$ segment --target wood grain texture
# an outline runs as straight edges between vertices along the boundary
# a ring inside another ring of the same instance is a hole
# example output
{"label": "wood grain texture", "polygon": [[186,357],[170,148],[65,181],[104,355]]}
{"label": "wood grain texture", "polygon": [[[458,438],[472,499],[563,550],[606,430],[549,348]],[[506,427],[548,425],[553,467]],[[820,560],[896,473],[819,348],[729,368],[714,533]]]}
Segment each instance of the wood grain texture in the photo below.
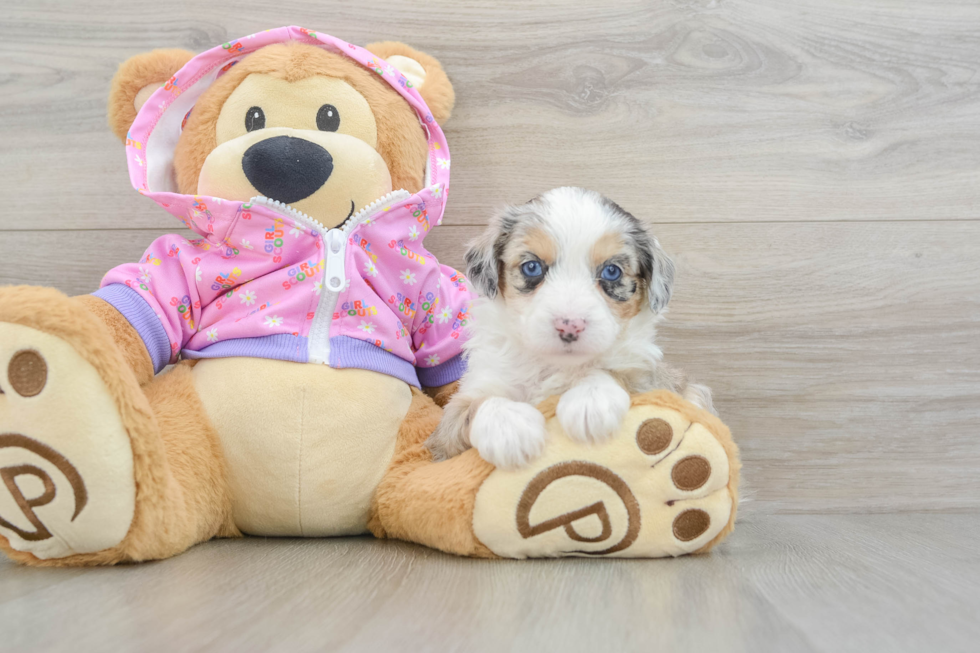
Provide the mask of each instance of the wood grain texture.
{"label": "wood grain texture", "polygon": [[747,651],[922,652],[965,653],[975,651],[980,628],[975,616],[980,608],[980,562],[976,554],[980,514],[974,513],[847,516],[749,514],[730,540],[709,556],[650,561],[618,560],[488,561],[455,558],[419,546],[361,538],[324,540],[250,539],[203,544],[172,560],[136,566],[89,570],[27,569],[0,560],[0,625],[5,623],[0,648],[11,651],[306,651]]}
{"label": "wood grain texture", "polygon": [[[655,232],[678,266],[676,287],[661,335],[666,358],[713,388],[718,408],[743,450],[747,495],[780,511],[835,512],[980,508],[980,344],[980,222],[716,224],[710,225],[658,225]],[[6,234],[6,282],[52,285],[73,295],[92,291],[108,267],[139,258],[147,244],[162,232],[151,230],[20,232]],[[479,227],[440,227],[425,242],[445,264],[460,266],[465,243],[479,233]],[[75,257],[57,266],[36,255],[40,252],[77,252]]]}
{"label": "wood grain texture", "polygon": [[183,47],[197,52],[233,38],[285,23],[307,24],[360,44],[391,38],[407,41],[441,58],[457,87],[458,106],[446,130],[455,159],[450,223],[481,224],[496,203],[524,200],[552,186],[570,184],[595,188],[664,222],[976,219],[980,205],[980,5],[974,2],[919,3],[890,0],[856,3],[845,0],[684,0],[593,3],[433,0],[422,5],[409,0],[357,3],[293,0],[288,7],[257,0],[221,0],[205,3],[30,0],[5,4],[0,30],[3,93],[0,97],[0,195],[16,199],[17,215],[4,216],[1,229],[165,227],[163,212],[149,210],[128,187],[122,150],[105,125],[105,97],[115,65],[131,55],[157,47]]}

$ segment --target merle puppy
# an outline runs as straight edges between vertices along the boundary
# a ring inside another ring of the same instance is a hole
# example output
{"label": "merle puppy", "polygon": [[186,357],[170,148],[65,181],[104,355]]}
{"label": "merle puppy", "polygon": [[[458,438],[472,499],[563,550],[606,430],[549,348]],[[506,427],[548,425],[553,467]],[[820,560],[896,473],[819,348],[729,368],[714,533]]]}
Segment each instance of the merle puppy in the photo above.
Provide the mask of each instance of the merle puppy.
{"label": "merle puppy", "polygon": [[599,193],[565,186],[547,192],[524,205],[509,207],[495,216],[485,233],[472,245],[466,256],[468,277],[485,296],[473,308],[473,337],[467,344],[468,370],[447,407],[443,420],[427,444],[437,459],[448,458],[474,446],[484,459],[503,469],[525,465],[542,451],[546,439],[545,420],[534,405],[552,395],[561,395],[556,414],[567,435],[581,441],[599,442],[615,433],[630,406],[630,395],[661,387],[675,391],[700,407],[712,410],[710,389],[687,381],[681,372],[662,363],[662,352],[655,342],[656,328],[671,295],[675,267],[655,238],[639,220]]}

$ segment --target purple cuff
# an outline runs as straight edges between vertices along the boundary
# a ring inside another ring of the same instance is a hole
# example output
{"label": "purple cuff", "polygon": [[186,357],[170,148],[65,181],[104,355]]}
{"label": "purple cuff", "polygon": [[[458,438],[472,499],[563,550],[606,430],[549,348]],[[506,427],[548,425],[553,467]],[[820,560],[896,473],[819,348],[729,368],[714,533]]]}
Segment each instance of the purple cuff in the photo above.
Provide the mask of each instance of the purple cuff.
{"label": "purple cuff", "polygon": [[197,351],[188,349],[182,350],[181,356],[185,359],[196,359],[242,357],[260,358],[304,363],[308,361],[307,346],[307,338],[286,333],[282,333],[262,337],[231,339],[215,343]]}
{"label": "purple cuff", "polygon": [[423,387],[427,387],[431,388],[445,385],[457,381],[467,371],[467,364],[462,354],[458,354],[452,358],[436,366],[427,368],[421,367],[416,368],[419,381]]}
{"label": "purple cuff", "polygon": [[334,336],[330,340],[329,366],[337,369],[356,368],[369,370],[389,375],[399,379],[415,387],[419,387],[418,377],[415,369],[410,362],[403,359],[368,342],[346,336]]}
{"label": "purple cuff", "polygon": [[137,331],[144,343],[152,360],[155,373],[159,373],[169,362],[171,357],[170,340],[160,320],[146,301],[135,291],[123,284],[111,284],[101,288],[92,294],[109,303],[123,315]]}

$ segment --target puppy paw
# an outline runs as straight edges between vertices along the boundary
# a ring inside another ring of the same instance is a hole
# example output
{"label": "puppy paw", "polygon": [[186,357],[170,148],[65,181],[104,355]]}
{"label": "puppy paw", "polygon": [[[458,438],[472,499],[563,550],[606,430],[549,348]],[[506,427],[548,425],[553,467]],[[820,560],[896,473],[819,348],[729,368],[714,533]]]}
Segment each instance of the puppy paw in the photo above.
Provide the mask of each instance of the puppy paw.
{"label": "puppy paw", "polygon": [[564,430],[571,438],[580,442],[601,442],[612,436],[619,428],[630,406],[630,395],[610,377],[603,375],[595,375],[587,378],[567,391],[561,396],[557,408],[557,417]]}
{"label": "puppy paw", "polygon": [[483,459],[502,469],[514,469],[522,467],[540,456],[543,451],[547,436],[544,416],[532,405],[498,397],[493,397],[484,401],[479,407],[473,420],[470,432],[470,441]]}

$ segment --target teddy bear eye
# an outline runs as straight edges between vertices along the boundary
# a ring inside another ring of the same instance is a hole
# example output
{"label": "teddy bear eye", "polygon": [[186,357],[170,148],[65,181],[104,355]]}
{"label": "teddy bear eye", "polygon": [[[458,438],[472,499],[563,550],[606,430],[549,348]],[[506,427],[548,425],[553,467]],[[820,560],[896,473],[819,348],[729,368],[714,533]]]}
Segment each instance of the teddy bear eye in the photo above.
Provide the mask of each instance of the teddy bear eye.
{"label": "teddy bear eye", "polygon": [[262,109],[258,106],[249,107],[245,117],[245,125],[247,132],[265,128],[266,120],[265,115]]}
{"label": "teddy bear eye", "polygon": [[325,104],[320,107],[317,114],[316,121],[318,129],[322,131],[334,132],[337,131],[340,125],[340,116],[338,111],[334,105],[329,104]]}

